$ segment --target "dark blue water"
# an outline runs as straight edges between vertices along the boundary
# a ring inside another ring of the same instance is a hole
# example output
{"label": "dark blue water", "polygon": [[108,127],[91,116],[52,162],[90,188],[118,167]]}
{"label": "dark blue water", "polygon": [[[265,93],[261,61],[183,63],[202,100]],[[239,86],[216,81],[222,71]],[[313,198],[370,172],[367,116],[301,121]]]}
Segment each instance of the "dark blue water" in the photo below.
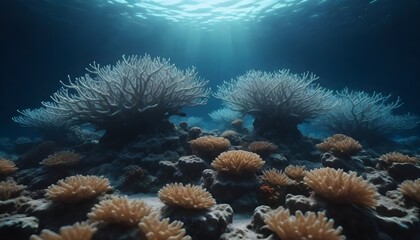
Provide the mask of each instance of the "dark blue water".
{"label": "dark blue water", "polygon": [[[221,82],[242,74],[251,69],[270,71],[287,68],[296,73],[310,71],[320,76],[319,83],[330,89],[340,90],[345,87],[355,90],[376,91],[399,96],[405,103],[397,113],[411,112],[420,115],[419,97],[420,87],[420,1],[415,0],[397,1],[386,0],[370,1],[337,1],[327,0],[322,4],[302,3],[297,11],[275,10],[265,13],[260,19],[252,18],[247,21],[237,20],[204,24],[196,20],[184,20],[177,22],[161,17],[135,18],[124,18],[123,11],[130,16],[136,13],[129,8],[117,5],[96,6],[97,1],[59,1],[63,4],[52,4],[48,1],[22,0],[0,0],[0,136],[16,136],[30,134],[32,130],[21,128],[11,121],[11,117],[17,115],[16,109],[34,108],[39,107],[41,101],[49,100],[49,95],[60,87],[59,80],[67,80],[67,75],[77,77],[85,73],[85,67],[94,60],[102,65],[115,63],[124,54],[150,55],[170,58],[172,63],[181,68],[195,66],[201,77],[209,80],[213,88]],[[204,115],[219,107],[219,102],[212,98],[208,105],[186,110],[191,115]],[[146,9],[137,11],[147,13]]]}

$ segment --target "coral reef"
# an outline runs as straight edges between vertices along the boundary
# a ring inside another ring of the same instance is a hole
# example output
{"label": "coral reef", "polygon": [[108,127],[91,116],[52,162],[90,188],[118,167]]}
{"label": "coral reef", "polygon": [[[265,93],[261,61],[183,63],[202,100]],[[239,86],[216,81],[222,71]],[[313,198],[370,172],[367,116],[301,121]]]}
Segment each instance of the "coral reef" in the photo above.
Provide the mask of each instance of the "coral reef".
{"label": "coral reef", "polygon": [[194,154],[204,159],[208,160],[212,160],[221,153],[227,150],[228,150],[231,145],[229,141],[223,137],[205,136],[190,141],[190,146],[193,153]]}
{"label": "coral reef", "polygon": [[337,94],[336,99],[337,103],[334,108],[327,112],[325,115],[319,116],[315,122],[318,125],[329,130],[331,133],[341,133],[361,141],[365,141],[374,146],[390,138],[394,134],[402,130],[415,128],[419,123],[419,117],[411,114],[400,115],[396,115],[392,112],[401,106],[402,104],[399,98],[394,102],[389,102],[390,95],[384,95],[380,93],[375,93],[370,94],[362,91],[356,92],[345,89]]}
{"label": "coral reef", "polygon": [[151,215],[144,217],[139,224],[139,227],[141,231],[145,236],[147,240],[191,240],[190,236],[185,236],[186,231],[183,228],[183,223],[179,221],[174,221],[169,224],[169,218],[167,218],[160,220],[156,214],[151,214]]}
{"label": "coral reef", "polygon": [[49,230],[43,230],[39,236],[33,235],[30,238],[30,240],[91,240],[94,233],[97,229],[93,227],[86,223],[75,223],[74,225],[70,226],[65,226],[61,228],[59,234],[53,232]]}
{"label": "coral reef", "polygon": [[14,172],[18,169],[13,161],[8,160],[6,159],[0,158],[0,176],[2,175],[6,175],[10,174]]}
{"label": "coral reef", "polygon": [[264,164],[265,162],[261,159],[259,155],[254,153],[241,150],[232,150],[220,154],[211,164],[212,167],[218,171],[237,175],[254,173],[260,169]]}
{"label": "coral reef", "polygon": [[380,161],[384,161],[388,163],[390,165],[394,163],[410,163],[415,164],[419,162],[415,157],[411,157],[407,155],[397,152],[390,152],[380,156],[379,159]]}
{"label": "coral reef", "polygon": [[250,114],[255,116],[254,127],[255,134],[264,135],[270,131],[274,131],[279,135],[285,136],[290,135],[294,136],[299,135],[296,125],[310,118],[315,117],[333,107],[333,102],[329,100],[332,93],[313,83],[318,78],[312,74],[306,73],[300,75],[289,73],[289,70],[281,70],[276,72],[270,73],[258,71],[250,71],[243,75],[229,81],[225,81],[218,89],[215,96],[223,101],[227,107],[242,114]]}
{"label": "coral reef", "polygon": [[143,218],[151,214],[152,210],[149,206],[142,201],[133,199],[129,199],[126,197],[120,197],[114,196],[110,199],[101,201],[92,208],[91,212],[87,215],[90,220],[94,222],[103,222],[107,224],[113,224],[132,227],[133,226],[137,226]]}
{"label": "coral reef", "polygon": [[[102,67],[96,63],[90,64],[89,74],[78,78],[74,81],[70,80],[68,84],[63,83],[62,87],[51,96],[53,102],[43,102],[42,112],[52,113],[63,122],[72,120],[70,124],[79,124],[90,123],[100,129],[106,129],[104,140],[114,137],[132,137],[141,132],[157,130],[162,131],[168,128],[169,123],[167,120],[169,116],[178,114],[182,107],[206,104],[209,91],[205,86],[207,82],[197,77],[196,69],[179,70],[166,59],[156,58],[152,59],[148,54],[142,57],[134,56],[124,57],[113,66],[109,65]],[[31,115],[26,114],[14,120],[23,123],[32,121]]]}
{"label": "coral reef", "polygon": [[316,213],[312,212],[307,212],[304,216],[301,211],[296,211],[295,216],[291,215],[289,211],[281,207],[268,213],[264,221],[270,230],[274,232],[280,239],[297,240],[303,239],[324,240],[343,240],[346,238],[341,235],[342,227],[334,228],[334,220],[326,218],[325,213],[320,212]]}
{"label": "coral reef", "polygon": [[51,185],[47,190],[45,196],[49,199],[60,202],[65,202],[72,203],[87,199],[95,198],[99,195],[112,189],[112,188],[109,184],[109,180],[105,178],[101,177],[93,176],[89,176],[75,175],[77,176],[72,176],[60,181],[56,184]]}
{"label": "coral reef", "polygon": [[412,181],[409,180],[405,181],[399,185],[398,190],[406,197],[413,200],[418,203],[420,204],[420,179],[416,179],[418,180]]}
{"label": "coral reef", "polygon": [[248,147],[248,150],[257,154],[264,158],[265,157],[266,157],[272,153],[276,152],[278,149],[278,147],[274,144],[270,142],[264,141],[253,141],[255,142],[251,142]]}
{"label": "coral reef", "polygon": [[181,183],[174,183],[172,184],[168,184],[158,191],[158,196],[162,202],[169,206],[178,207],[188,209],[207,209],[216,204],[216,202],[210,193],[204,189],[198,186],[194,186],[190,184],[185,185],[185,186]]}
{"label": "coral reef", "polygon": [[276,169],[271,169],[263,171],[263,176],[260,176],[260,179],[263,183],[268,184],[272,186],[286,186],[290,184],[291,180],[283,172]]}
{"label": "coral reef", "polygon": [[362,149],[362,145],[354,139],[343,134],[334,134],[333,136],[329,137],[323,141],[323,142],[316,145],[316,146],[320,151],[325,152],[330,152],[334,155],[340,157],[348,158],[349,157],[355,155],[361,151]]}
{"label": "coral reef", "polygon": [[65,168],[77,166],[79,164],[81,156],[77,153],[70,151],[59,151],[49,156],[45,159],[40,162],[41,165],[52,168]]}
{"label": "coral reef", "polygon": [[305,166],[301,166],[289,165],[284,169],[284,173],[290,178],[296,181],[302,181],[304,177],[306,174]]}
{"label": "coral reef", "polygon": [[16,196],[20,194],[25,188],[25,187],[26,186],[17,184],[15,181],[7,180],[9,181],[1,181],[0,184],[0,200],[6,200]]}
{"label": "coral reef", "polygon": [[375,187],[368,182],[357,176],[355,172],[346,173],[341,170],[337,170],[330,168],[320,168],[307,172],[304,178],[305,183],[314,190],[316,194],[321,196],[329,201],[343,204],[347,203],[356,205],[367,208],[374,208],[376,205],[376,200],[377,192]]}

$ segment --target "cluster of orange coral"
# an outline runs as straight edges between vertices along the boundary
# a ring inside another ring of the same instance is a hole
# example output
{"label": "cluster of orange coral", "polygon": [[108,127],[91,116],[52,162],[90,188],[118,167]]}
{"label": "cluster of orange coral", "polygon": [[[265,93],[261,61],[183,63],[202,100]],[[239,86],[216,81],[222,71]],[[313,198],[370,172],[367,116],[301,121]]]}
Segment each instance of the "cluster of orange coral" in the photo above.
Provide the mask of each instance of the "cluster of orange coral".
{"label": "cluster of orange coral", "polygon": [[413,181],[409,180],[405,181],[399,185],[398,189],[404,196],[417,202],[418,203],[420,203],[420,178],[418,179]]}
{"label": "cluster of orange coral", "polygon": [[40,162],[40,164],[49,167],[65,168],[66,167],[73,167],[78,165],[80,161],[81,156],[77,153],[70,151],[61,151],[53,154],[47,157],[47,158]]}
{"label": "cluster of orange coral", "polygon": [[188,184],[184,186],[182,183],[171,183],[173,184],[168,184],[159,190],[158,195],[162,202],[169,206],[175,206],[187,209],[205,209],[209,208],[214,205],[215,205],[216,201],[214,199],[211,194],[201,187]]}
{"label": "cluster of orange coral", "polygon": [[390,164],[395,163],[408,163],[415,164],[418,162],[416,158],[415,157],[411,157],[398,152],[392,152],[385,154],[381,155],[379,159],[380,161],[384,161]]}
{"label": "cluster of orange coral", "polygon": [[211,166],[218,171],[231,173],[232,174],[241,174],[254,173],[262,167],[265,162],[261,158],[259,155],[251,152],[240,150],[232,150],[220,154],[212,163]]}
{"label": "cluster of orange coral", "polygon": [[213,159],[221,153],[229,149],[230,145],[231,147],[230,141],[225,138],[221,137],[207,136],[203,136],[205,137],[200,137],[196,139],[189,141],[192,152],[198,156],[207,159]]}
{"label": "cluster of orange coral", "polygon": [[342,227],[334,228],[334,222],[332,219],[328,220],[323,212],[313,213],[315,212],[307,212],[304,216],[301,211],[296,211],[295,216],[291,215],[289,211],[281,207],[271,212],[265,217],[264,221],[268,228],[277,235],[280,239],[295,240],[309,239],[314,240],[343,240],[346,238],[341,235]]}
{"label": "cluster of orange coral", "polygon": [[152,210],[149,206],[142,201],[139,200],[129,199],[126,197],[118,197],[114,196],[110,199],[104,200],[94,206],[88,216],[91,221],[98,222],[104,222],[110,224],[116,224],[126,226],[137,226],[142,218],[151,214]]}
{"label": "cluster of orange coral", "polygon": [[18,195],[26,188],[24,185],[20,185],[18,184],[14,181],[9,180],[7,181],[1,181],[0,184],[0,200],[5,200],[9,199]]}
{"label": "cluster of orange coral", "polygon": [[338,170],[331,168],[319,168],[308,172],[304,178],[305,183],[316,192],[315,193],[332,202],[354,204],[363,207],[370,208],[374,208],[377,202],[376,198],[377,194],[376,188],[370,183],[362,178],[357,176],[355,172],[345,173],[342,169]]}
{"label": "cluster of orange coral", "polygon": [[346,157],[352,156],[358,153],[362,150],[362,145],[357,141],[350,137],[343,134],[336,134],[326,139],[321,143],[317,144],[316,146],[320,151],[325,152],[330,152],[337,156]]}
{"label": "cluster of orange coral", "polygon": [[269,155],[272,153],[276,152],[278,149],[278,147],[274,144],[270,142],[264,141],[255,141],[249,144],[248,149],[252,152],[259,154],[260,156],[264,156],[264,157]]}
{"label": "cluster of orange coral", "polygon": [[297,181],[302,181],[304,177],[306,174],[305,166],[301,166],[289,165],[284,169],[284,173],[290,178]]}
{"label": "cluster of orange coral", "polygon": [[285,186],[289,185],[291,181],[283,172],[276,169],[268,169],[270,170],[263,171],[263,175],[259,177],[262,182],[271,186]]}
{"label": "cluster of orange coral", "polygon": [[54,201],[65,202],[77,202],[85,199],[89,199],[97,197],[99,195],[112,189],[109,183],[109,180],[103,177],[92,176],[88,176],[76,175],[77,176],[66,177],[68,178],[59,181],[56,185],[54,184],[48,187],[46,194],[46,197]]}
{"label": "cluster of orange coral", "polygon": [[3,158],[0,158],[0,175],[6,175],[10,174],[14,172],[18,169],[14,163],[14,162],[11,161]]}
{"label": "cluster of orange coral", "polygon": [[31,236],[30,240],[91,240],[93,235],[96,231],[97,229],[86,223],[75,223],[74,225],[70,226],[65,226],[60,228],[59,234],[53,232],[49,230],[43,230],[39,236],[33,235]]}

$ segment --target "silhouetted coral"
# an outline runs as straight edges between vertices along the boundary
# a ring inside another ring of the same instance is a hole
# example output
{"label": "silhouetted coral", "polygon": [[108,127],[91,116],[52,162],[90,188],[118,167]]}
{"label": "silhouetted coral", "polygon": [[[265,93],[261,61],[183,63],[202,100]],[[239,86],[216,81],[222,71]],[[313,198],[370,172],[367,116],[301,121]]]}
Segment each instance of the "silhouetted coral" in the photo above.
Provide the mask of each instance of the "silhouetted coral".
{"label": "silhouetted coral", "polygon": [[79,164],[81,156],[79,154],[72,151],[60,151],[48,156],[47,158],[40,162],[40,164],[46,166],[46,167],[57,168],[64,168],[77,166]]}
{"label": "silhouetted coral", "polygon": [[7,181],[1,181],[0,184],[0,200],[6,200],[16,196],[20,194],[26,187],[23,185],[19,185],[14,181],[9,180]]}
{"label": "silhouetted coral", "polygon": [[316,145],[316,146],[320,151],[325,152],[330,152],[335,155],[339,157],[349,157],[354,155],[358,153],[362,150],[362,145],[354,139],[343,134],[334,134],[333,136],[326,138],[323,142]]}

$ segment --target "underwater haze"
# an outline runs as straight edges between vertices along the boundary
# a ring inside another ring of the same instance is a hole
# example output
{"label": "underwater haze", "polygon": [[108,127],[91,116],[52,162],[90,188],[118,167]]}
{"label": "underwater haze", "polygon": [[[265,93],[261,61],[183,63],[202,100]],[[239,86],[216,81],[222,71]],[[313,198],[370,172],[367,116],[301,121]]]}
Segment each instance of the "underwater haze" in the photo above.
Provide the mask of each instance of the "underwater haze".
{"label": "underwater haze", "polygon": [[[85,68],[94,61],[102,65],[115,63],[122,55],[143,54],[168,58],[180,68],[195,66],[201,77],[209,80],[213,88],[222,82],[243,74],[250,69],[273,71],[286,68],[295,73],[312,72],[320,77],[319,83],[330,89],[340,90],[346,87],[359,91],[391,93],[394,100],[399,95],[405,104],[400,108],[402,112],[420,113],[418,99],[420,72],[419,56],[420,52],[419,1],[414,0],[404,1],[381,0],[375,1],[332,1],[328,0],[302,1],[298,0],[280,1],[222,1],[105,1],[100,0],[86,1],[69,0],[59,1],[34,0],[16,1],[1,1],[1,83],[2,115],[0,127],[2,134],[16,136],[30,130],[18,128],[10,120],[16,113],[16,109],[34,108],[39,106],[39,102],[49,100],[49,95],[60,87],[60,80],[67,81],[67,76],[78,77],[85,74]],[[212,98],[208,106],[194,109],[202,114],[218,107]]]}
{"label": "underwater haze", "polygon": [[287,240],[291,239],[336,240],[419,240],[420,233],[420,0],[0,0],[0,239],[133,240],[237,240],[242,239]]}

